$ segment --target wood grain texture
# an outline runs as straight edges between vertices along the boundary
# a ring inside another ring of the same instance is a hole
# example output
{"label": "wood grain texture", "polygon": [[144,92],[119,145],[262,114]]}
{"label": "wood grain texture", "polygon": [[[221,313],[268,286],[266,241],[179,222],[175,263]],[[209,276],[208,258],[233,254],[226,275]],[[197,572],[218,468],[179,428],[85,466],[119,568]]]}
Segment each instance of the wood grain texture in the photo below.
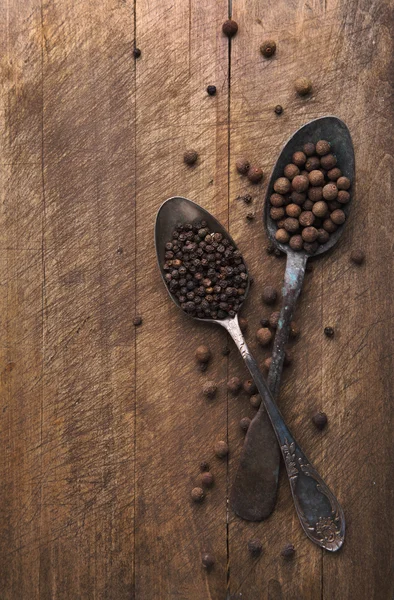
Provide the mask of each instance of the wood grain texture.
{"label": "wood grain texture", "polygon": [[[392,600],[393,446],[391,393],[393,386],[393,242],[392,238],[393,6],[391,0],[264,1],[236,0],[231,11],[240,28],[230,46],[220,29],[228,14],[228,2],[103,0],[13,1],[0,5],[0,142],[0,331],[1,335],[0,370],[0,600],[242,600]],[[153,244],[153,220],[162,200],[178,194],[199,202],[227,226],[242,250],[255,281],[242,314],[249,320],[246,337],[260,364],[269,354],[254,343],[259,321],[272,311],[261,303],[262,285],[281,286],[285,261],[265,254],[266,238],[260,221],[267,178],[283,143],[303,122],[331,113],[347,122],[355,143],[357,186],[354,209],[338,248],[316,261],[306,279],[295,318],[302,333],[291,345],[294,361],[284,374],[279,406],[298,439],[343,504],[348,525],[345,546],[336,556],[322,552],[305,538],[295,514],[286,477],[282,468],[277,507],[265,523],[244,523],[228,510],[227,500],[243,440],[239,419],[255,414],[245,393],[228,397],[225,383],[230,376],[249,377],[234,347],[227,358],[220,351],[230,341],[219,327],[195,324],[170,303],[159,276]],[[216,482],[201,506],[192,505],[189,492],[198,483],[201,460],[208,460]],[[235,160],[242,156],[263,167],[267,177],[262,185],[253,186],[235,172]],[[198,371],[193,352],[203,342],[213,350],[213,359],[205,373]],[[311,77],[315,90],[309,98],[296,98],[292,84],[299,74]],[[322,433],[315,430],[310,418],[320,409],[328,413],[329,425]],[[265,38],[277,41],[277,54],[268,61],[258,50]],[[218,383],[218,396],[209,403],[200,393],[206,379]],[[217,439],[229,440],[229,460],[215,458],[213,448]],[[265,551],[257,560],[248,555],[247,541],[260,537]],[[367,262],[358,268],[348,261],[354,247],[364,248]],[[200,161],[191,169],[182,163],[183,151],[196,148]],[[209,574],[200,564],[203,549],[215,554],[216,564]],[[286,562],[279,553],[287,541],[296,546],[295,559]],[[335,338],[327,339],[322,332],[327,324],[335,328]],[[254,204],[247,206],[236,197],[250,192]],[[217,96],[206,95],[208,84],[217,85]],[[131,323],[137,313],[144,319],[139,329]],[[281,117],[272,111],[277,103],[285,107]],[[141,58],[133,59],[134,44],[141,48]],[[255,221],[245,220],[249,210],[257,212]]]}

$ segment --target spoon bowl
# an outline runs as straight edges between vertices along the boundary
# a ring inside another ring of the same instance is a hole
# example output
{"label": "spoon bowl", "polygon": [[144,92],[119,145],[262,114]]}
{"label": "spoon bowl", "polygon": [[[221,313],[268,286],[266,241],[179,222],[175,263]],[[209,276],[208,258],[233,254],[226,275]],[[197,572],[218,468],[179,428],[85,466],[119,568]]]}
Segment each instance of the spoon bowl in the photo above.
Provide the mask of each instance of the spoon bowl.
{"label": "spoon bowl", "polygon": [[[349,178],[352,184],[351,190],[354,195],[354,184],[355,162],[353,145],[349,130],[345,123],[336,117],[330,115],[310,121],[292,135],[283,148],[275,165],[270,178],[267,190],[263,216],[267,234],[271,242],[284,253],[302,255],[309,257],[315,257],[322,254],[330,249],[336,244],[343,232],[345,224],[340,226],[330,237],[326,243],[320,246],[314,254],[308,254],[303,250],[297,252],[291,249],[289,245],[278,242],[275,237],[277,229],[277,224],[270,216],[270,207],[269,198],[274,191],[273,187],[276,180],[283,175],[284,166],[292,162],[292,156],[296,151],[300,150],[305,143],[312,142],[316,144],[317,140],[326,139],[331,143],[333,152],[336,156],[343,175]],[[342,209],[348,218],[352,200],[347,204],[343,205]]]}

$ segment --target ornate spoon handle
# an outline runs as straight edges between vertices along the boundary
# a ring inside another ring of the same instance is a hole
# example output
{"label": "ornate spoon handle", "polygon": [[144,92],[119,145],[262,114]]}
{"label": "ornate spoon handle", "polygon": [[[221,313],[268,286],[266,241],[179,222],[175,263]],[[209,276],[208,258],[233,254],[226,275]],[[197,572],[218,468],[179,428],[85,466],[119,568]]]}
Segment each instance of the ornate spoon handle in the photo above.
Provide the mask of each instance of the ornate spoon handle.
{"label": "ornate spoon handle", "polygon": [[[247,346],[239,326],[237,317],[226,322],[225,326],[235,342],[255,382],[277,437],[285,463],[295,507],[302,526],[307,536],[315,543],[329,551],[336,551],[343,545],[345,532],[345,520],[343,511],[339,503],[317,471],[310,463],[289,430],[257,365]],[[252,479],[249,485],[253,485]],[[265,460],[262,455],[261,460]]]}

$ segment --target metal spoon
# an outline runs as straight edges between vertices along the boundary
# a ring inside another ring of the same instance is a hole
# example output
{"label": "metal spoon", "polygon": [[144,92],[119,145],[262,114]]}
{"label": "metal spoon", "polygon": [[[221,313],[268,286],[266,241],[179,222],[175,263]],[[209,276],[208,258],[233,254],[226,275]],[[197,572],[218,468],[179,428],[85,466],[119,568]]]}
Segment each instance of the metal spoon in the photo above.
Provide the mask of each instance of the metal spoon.
{"label": "metal spoon", "polygon": [[[268,237],[275,246],[287,254],[287,260],[282,297],[282,305],[272,353],[272,361],[268,376],[267,382],[273,397],[278,397],[285,352],[285,346],[289,337],[290,325],[296,304],[303,282],[307,260],[311,256],[303,252],[295,252],[287,245],[279,243],[275,238],[277,227],[269,213],[269,198],[272,193],[275,180],[282,175],[284,167],[289,163],[294,152],[301,149],[304,143],[311,141],[315,143],[320,139],[330,140],[342,173],[352,181],[352,193],[354,193],[354,178],[355,166],[353,145],[348,128],[339,118],[328,116],[311,121],[295,132],[285,145],[274,167],[267,190],[264,212],[264,222]],[[248,520],[262,520],[266,515],[267,491],[266,487],[264,462],[267,461],[279,470],[279,454],[277,449],[265,443],[265,437],[261,425],[265,418],[264,409],[261,405],[248,430],[241,456],[240,464],[231,493],[231,502],[233,510],[241,517]],[[330,237],[327,243],[321,246],[313,256],[318,256],[331,249],[338,241],[345,227],[341,226]],[[348,216],[349,203],[342,207]]]}
{"label": "metal spoon", "polygon": [[[287,427],[280,413],[255,360],[249,351],[238,323],[238,315],[221,320],[203,319],[197,320],[216,323],[226,329],[236,344],[255,382],[273,427],[284,458],[294,501],[301,524],[307,536],[318,545],[332,551],[338,550],[343,544],[345,528],[344,514],[340,505],[325,483],[310,463]],[[164,282],[164,273],[163,269],[165,248],[165,243],[172,238],[172,233],[178,222],[189,222],[206,220],[211,230],[221,233],[232,241],[236,245],[222,225],[208,212],[190,200],[180,197],[174,197],[163,203],[157,214],[155,229],[155,243],[159,268]],[[177,299],[171,295],[166,284],[165,284],[172,300],[179,306]],[[246,297],[249,288],[245,292]]]}

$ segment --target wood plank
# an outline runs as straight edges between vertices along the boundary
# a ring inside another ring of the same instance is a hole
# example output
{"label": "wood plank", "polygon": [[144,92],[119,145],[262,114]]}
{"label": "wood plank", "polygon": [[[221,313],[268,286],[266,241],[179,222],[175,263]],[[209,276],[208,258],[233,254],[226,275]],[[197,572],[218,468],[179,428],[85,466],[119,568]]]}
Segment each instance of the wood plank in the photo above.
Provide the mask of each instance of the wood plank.
{"label": "wood plank", "polygon": [[44,62],[45,294],[45,306],[43,430],[43,473],[40,584],[42,598],[130,598],[133,590],[134,534],[134,396],[135,334],[131,319],[134,302],[134,148],[134,94],[133,11],[129,4],[108,0],[98,5],[86,2],[47,3],[43,10]]}
{"label": "wood plank", "polygon": [[[290,13],[287,2],[261,3],[248,1],[235,4],[233,15],[240,28],[232,46],[230,162],[233,170],[229,198],[250,190],[234,171],[234,161],[241,155],[260,163],[268,174],[284,141],[297,128],[310,119],[327,114],[336,114],[347,122],[353,135],[356,151],[358,189],[354,212],[339,247],[329,256],[316,261],[313,274],[307,276],[297,315],[302,334],[294,347],[294,365],[286,375],[280,399],[281,409],[300,442],[341,499],[347,516],[348,532],[344,549],[337,555],[326,554],[312,546],[302,533],[294,512],[286,478],[282,474],[278,504],[271,518],[257,526],[232,518],[229,531],[232,597],[283,599],[292,598],[391,597],[393,590],[388,571],[390,563],[382,558],[389,555],[392,542],[389,536],[392,508],[389,499],[393,489],[388,477],[392,457],[387,415],[392,368],[392,349],[383,332],[391,329],[392,307],[388,307],[387,266],[381,263],[380,257],[392,255],[392,243],[384,231],[390,212],[390,182],[392,163],[389,142],[391,111],[387,111],[390,86],[388,44],[389,33],[379,41],[378,31],[392,18],[387,2],[374,3],[367,13],[358,3],[329,2],[326,6],[296,3]],[[247,224],[244,219],[245,207],[233,201],[229,212],[234,237],[252,239],[253,249],[247,258],[260,291],[264,282],[279,286],[283,276],[284,263],[271,257],[260,258],[264,239],[260,224]],[[311,98],[300,99],[294,94],[293,81],[298,75],[308,75],[315,85]],[[255,562],[247,555],[246,544],[251,537],[261,537],[265,554]],[[314,412],[321,409],[328,413],[330,425],[321,435],[315,431],[310,419]],[[368,251],[368,263],[360,269],[348,263],[351,249],[359,246]],[[279,48],[273,60],[264,60],[258,50],[263,39],[275,39]],[[296,558],[288,563],[280,557],[280,549],[287,540],[296,546]],[[373,213],[368,205],[376,200],[372,185],[364,181],[386,182],[379,190],[379,214]],[[236,432],[239,419],[248,409],[230,409],[229,430]],[[355,557],[365,544],[372,559],[355,570]],[[325,339],[322,329],[331,324],[338,330],[334,340]],[[255,192],[257,209],[261,214],[265,185]],[[250,317],[251,338],[257,327],[258,314]],[[284,113],[279,117],[272,111],[276,104],[284,105]],[[234,473],[237,455],[233,456],[229,472]],[[371,161],[370,147],[380,148]],[[363,298],[370,298],[375,309],[371,310]],[[372,407],[370,397],[377,399]]]}
{"label": "wood plank", "polygon": [[[228,199],[227,164],[227,41],[219,32],[228,12],[224,1],[207,6],[197,2],[174,4],[166,0],[153,6],[147,2],[137,2],[137,44],[143,51],[137,65],[137,309],[144,319],[137,336],[137,352],[136,517],[136,598],[222,599],[226,596],[227,570],[226,496],[227,490],[227,463],[214,457],[213,447],[216,440],[227,438],[227,401],[226,392],[227,360],[219,351],[226,340],[224,332],[212,325],[200,326],[187,318],[169,300],[157,268],[152,234],[156,211],[162,202],[171,195],[185,195],[207,208],[226,223]],[[208,459],[215,477],[215,485],[201,506],[192,505],[190,491],[198,482],[199,462]],[[214,353],[213,360],[206,373],[200,373],[195,365],[194,350],[201,343],[207,343]],[[202,396],[202,383],[212,377],[219,384],[217,398],[209,404]],[[183,164],[183,152],[194,147],[200,154],[199,163],[192,169]],[[200,564],[203,548],[215,554],[216,565],[208,574]],[[217,96],[209,97],[205,91],[208,84],[217,85]]]}

